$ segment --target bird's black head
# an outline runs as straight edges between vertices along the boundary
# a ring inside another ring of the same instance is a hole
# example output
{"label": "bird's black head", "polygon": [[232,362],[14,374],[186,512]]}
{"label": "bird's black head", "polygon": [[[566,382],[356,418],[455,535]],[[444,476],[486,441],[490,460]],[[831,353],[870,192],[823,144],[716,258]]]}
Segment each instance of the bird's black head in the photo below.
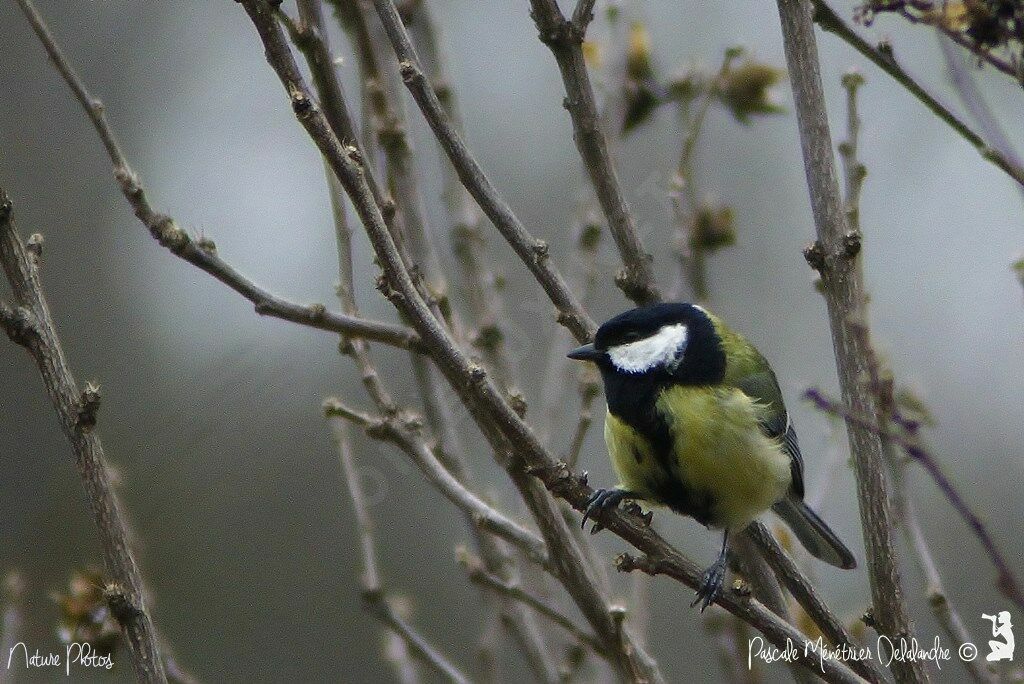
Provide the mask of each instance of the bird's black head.
{"label": "bird's black head", "polygon": [[607,321],[598,330],[593,344],[581,347],[568,354],[571,359],[594,361],[606,376],[610,373],[619,376],[634,376],[690,384],[713,384],[721,381],[725,371],[725,356],[720,338],[712,320],[702,307],[686,303],[662,303],[630,310]]}

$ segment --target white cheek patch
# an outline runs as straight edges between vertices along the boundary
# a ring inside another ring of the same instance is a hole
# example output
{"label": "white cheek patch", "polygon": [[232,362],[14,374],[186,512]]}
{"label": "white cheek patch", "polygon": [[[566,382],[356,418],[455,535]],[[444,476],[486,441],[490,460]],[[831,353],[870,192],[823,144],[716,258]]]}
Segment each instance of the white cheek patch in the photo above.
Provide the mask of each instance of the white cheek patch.
{"label": "white cheek patch", "polygon": [[658,332],[651,336],[634,342],[609,348],[607,353],[613,364],[621,371],[632,373],[642,373],[658,366],[678,365],[681,359],[677,359],[678,352],[686,342],[688,333],[687,326],[681,323],[662,327]]}

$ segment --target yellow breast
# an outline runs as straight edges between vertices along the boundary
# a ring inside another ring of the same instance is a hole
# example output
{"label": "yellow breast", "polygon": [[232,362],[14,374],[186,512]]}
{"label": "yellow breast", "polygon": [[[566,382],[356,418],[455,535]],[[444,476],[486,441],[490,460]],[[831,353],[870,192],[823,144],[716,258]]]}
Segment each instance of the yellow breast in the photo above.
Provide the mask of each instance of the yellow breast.
{"label": "yellow breast", "polygon": [[659,492],[663,492],[666,477],[689,490],[708,494],[711,504],[711,525],[739,529],[783,497],[791,486],[790,457],[783,452],[778,442],[766,437],[757,426],[763,409],[736,388],[678,387],[665,389],[656,401],[656,410],[668,424],[672,438],[672,455],[658,458],[645,438],[611,413],[606,418],[605,435],[613,465],[623,487],[636,492],[652,503],[669,504],[660,500]]}

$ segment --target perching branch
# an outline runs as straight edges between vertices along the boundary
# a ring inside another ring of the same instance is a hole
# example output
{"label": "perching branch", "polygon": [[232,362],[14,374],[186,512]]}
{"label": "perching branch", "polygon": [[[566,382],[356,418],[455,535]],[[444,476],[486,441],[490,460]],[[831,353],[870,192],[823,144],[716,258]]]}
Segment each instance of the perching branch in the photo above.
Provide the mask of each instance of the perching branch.
{"label": "perching branch", "polygon": [[[802,0],[778,0],[785,50],[793,93],[817,240],[808,251],[808,260],[820,273],[829,316],[837,367],[844,403],[860,414],[873,414],[873,404],[870,392],[861,382],[866,370],[865,350],[854,326],[865,318],[865,293],[859,256],[861,235],[848,230],[836,172],[819,66],[818,54],[810,5]],[[880,439],[869,430],[851,424],[848,433],[854,465],[874,611],[879,631],[890,639],[909,638],[913,629],[905,601],[891,533],[892,528]],[[928,676],[921,662],[894,662],[890,666],[899,682],[928,681]]]}
{"label": "perching branch", "polygon": [[566,92],[564,104],[572,119],[575,143],[585,166],[623,262],[623,268],[616,276],[616,283],[628,297],[639,305],[657,302],[662,298],[655,282],[652,257],[645,249],[639,237],[635,220],[627,203],[616,172],[601,121],[581,46],[594,2],[579,1],[571,21],[565,18],[556,0],[531,0],[531,15],[538,29],[540,40],[548,46],[557,61]]}
{"label": "perching branch", "polygon": [[12,216],[12,203],[5,190],[0,187],[0,259],[15,298],[14,308],[0,301],[0,326],[13,341],[27,349],[35,361],[49,396],[74,453],[76,466],[83,482],[98,531],[109,581],[104,590],[124,597],[113,614],[120,625],[130,653],[135,676],[139,681],[164,683],[166,678],[154,627],[146,605],[144,585],[130,547],[128,529],[111,481],[101,440],[94,429],[99,397],[98,389],[90,385],[80,391],[69,367],[44,295],[39,274],[41,238],[33,236],[26,247],[17,233]]}
{"label": "perching branch", "polygon": [[[855,649],[859,646],[843,623],[824,602],[801,570],[783,549],[763,523],[756,521],[747,528],[746,533],[754,542],[781,582],[814,622],[833,646],[849,646]],[[869,682],[881,683],[886,681],[886,676],[881,667],[874,659],[862,660],[854,659],[849,662],[850,667]]]}
{"label": "perching branch", "polygon": [[[492,431],[499,430],[502,438],[517,446],[514,455],[550,488],[581,511],[591,490],[555,466],[535,436],[522,421],[484,371],[465,356],[430,315],[404,268],[360,171],[360,159],[353,150],[343,150],[330,131],[303,82],[265,4],[249,0],[244,5],[266,45],[268,58],[289,93],[298,118],[321,150],[351,197],[387,277],[385,291],[429,344],[434,360],[453,388],[459,392],[493,446],[500,452],[508,450]],[[601,639],[620,647],[620,671],[635,679],[638,666],[654,675],[653,664],[634,646],[628,646],[628,632],[618,626],[589,582],[579,574],[583,567],[571,548],[565,548],[559,518],[537,517],[547,542],[559,546],[557,554],[552,553],[563,582]],[[658,538],[638,521],[628,525],[620,512],[607,512],[600,516],[604,525],[657,554],[667,570],[694,588],[699,580],[698,570],[666,545],[656,549]],[[787,637],[799,639],[798,632],[755,602],[746,602],[745,618],[756,621],[773,642],[783,646]],[[832,662],[825,664],[826,674],[837,680],[855,676],[843,665]],[[524,488],[513,461],[510,472],[524,496],[532,496],[528,488]],[[729,599],[723,599],[723,605],[732,610],[742,610],[738,604],[730,605]],[[803,662],[812,667],[815,659],[809,656]]]}
{"label": "perching branch", "polygon": [[979,151],[982,157],[994,164],[1020,184],[1024,186],[1024,168],[1015,163],[1000,150],[994,148],[926,90],[898,64],[890,48],[874,47],[861,37],[823,0],[811,0],[815,9],[814,20],[824,30],[837,36],[885,72],[921,102],[934,114]]}
{"label": "perching branch", "polygon": [[[343,154],[336,142],[328,137],[314,104],[305,94],[301,79],[269,28],[260,20],[259,9],[249,2],[245,4],[268,46],[268,57],[285,84],[300,119],[342,180],[361,217],[387,276],[389,287],[384,291],[409,317],[414,326],[427,339],[438,366],[455,389],[465,393],[468,407],[491,416],[489,420],[518,448],[518,455],[545,484],[579,510],[584,506],[590,488],[574,486],[552,463],[541,445],[512,408],[502,398],[498,389],[483,370],[471,362],[427,315],[423,302],[418,300],[408,275],[402,271],[401,260],[359,175],[358,159],[349,151]],[[609,626],[613,637],[618,629],[605,621],[611,619],[590,599],[581,601],[574,592],[591,592],[587,585],[563,579],[563,583],[580,605],[585,614],[605,640]],[[773,640],[793,628],[769,617],[767,626],[763,617],[772,614],[761,606],[758,624]],[[691,572],[682,571],[674,562],[666,566],[693,588],[700,581],[696,568],[689,564]],[[826,663],[826,671],[841,679],[850,670],[838,663]],[[619,512],[605,512],[602,522],[621,520]],[[549,544],[559,539],[547,529],[545,536]],[[645,528],[643,534],[648,541],[651,532]],[[567,557],[555,555],[561,564]],[[551,518],[537,522],[552,524]],[[778,643],[786,643],[784,635]],[[805,662],[813,665],[813,657]]]}

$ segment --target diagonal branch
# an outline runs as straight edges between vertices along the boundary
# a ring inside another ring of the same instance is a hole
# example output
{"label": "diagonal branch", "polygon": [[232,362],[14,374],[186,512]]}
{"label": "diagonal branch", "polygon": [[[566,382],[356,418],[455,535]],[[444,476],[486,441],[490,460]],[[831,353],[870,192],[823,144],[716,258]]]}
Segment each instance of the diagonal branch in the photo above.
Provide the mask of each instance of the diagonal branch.
{"label": "diagonal branch", "polygon": [[166,678],[154,626],[146,605],[144,585],[130,547],[128,527],[112,484],[102,443],[94,428],[99,402],[99,390],[88,384],[81,393],[70,370],[44,295],[39,275],[39,251],[42,239],[31,239],[28,246],[22,243],[13,222],[11,201],[4,189],[0,188],[0,259],[16,300],[16,309],[0,302],[0,326],[13,341],[25,347],[35,360],[49,396],[74,453],[77,468],[84,485],[98,530],[106,568],[110,581],[104,588],[104,596],[119,597],[110,607],[122,630],[130,652],[135,676],[140,681],[164,683]]}
{"label": "diagonal branch", "polygon": [[953,507],[978,538],[998,573],[997,586],[1003,594],[1019,607],[1024,608],[1024,593],[1014,574],[1010,564],[982,520],[970,507],[953,484],[942,471],[936,458],[922,446],[918,438],[880,427],[868,415],[846,407],[834,401],[815,389],[806,391],[805,396],[821,410],[844,419],[847,425],[873,433],[881,439],[889,440],[903,449],[910,458],[922,465]]}
{"label": "diagonal branch", "polygon": [[[989,142],[990,147],[1004,156],[1015,169],[1024,169],[1024,161],[1017,152],[982,95],[969,68],[951,42],[937,33],[938,42],[947,66],[947,75],[954,86],[961,101],[980,129],[981,133]],[[1017,189],[1024,195],[1024,183]]]}
{"label": "diagonal branch", "polygon": [[823,0],[811,0],[815,9],[814,20],[824,30],[837,36],[881,69],[921,102],[934,114],[979,151],[982,157],[996,165],[1018,183],[1024,186],[1024,168],[1017,164],[1001,150],[993,147],[964,122],[924,89],[917,81],[900,66],[890,50],[883,50],[873,46],[861,37]]}
{"label": "diagonal branch", "polygon": [[538,29],[540,40],[548,46],[557,61],[566,92],[564,104],[572,120],[575,142],[608,223],[609,228],[623,262],[623,268],[616,276],[616,283],[630,299],[641,305],[657,302],[662,297],[655,282],[652,257],[645,249],[639,237],[636,222],[625,199],[601,122],[582,49],[586,27],[592,15],[593,2],[579,1],[571,21],[565,18],[556,0],[531,0],[531,14]]}
{"label": "diagonal branch", "polygon": [[581,628],[554,606],[515,583],[507,581],[487,571],[480,559],[474,557],[463,549],[459,555],[459,562],[465,569],[471,581],[524,604],[559,626],[574,638],[604,657],[609,657],[602,643]]}
{"label": "diagonal branch", "polygon": [[[857,642],[842,622],[822,600],[799,567],[783,549],[763,523],[756,521],[747,528],[745,532],[754,542],[779,579],[831,643],[837,647],[848,646],[853,649],[858,649]],[[854,659],[849,662],[850,667],[870,682],[886,682],[886,676],[877,662],[870,659],[866,660]]]}
{"label": "diagonal branch", "polygon": [[369,320],[328,311],[322,304],[301,305],[278,297],[256,285],[219,256],[213,241],[206,239],[195,240],[169,216],[155,211],[149,203],[139,179],[129,165],[105,116],[103,104],[87,91],[84,83],[64,56],[41,16],[29,0],[17,1],[56,68],[90,118],[113,164],[115,177],[135,214],[158,242],[176,256],[199,268],[253,303],[256,313],[327,331],[335,332],[352,337],[362,337],[393,346],[422,351],[417,334],[403,326]]}
{"label": "diagonal branch", "polygon": [[[426,470],[437,471],[437,476],[427,478],[441,489],[443,484],[471,489],[471,477],[464,451],[450,408],[441,395],[441,387],[435,382],[426,359],[417,365],[418,357],[412,357],[414,371],[419,375],[423,372],[427,377],[416,379],[423,389],[426,416],[438,446],[431,448],[418,436],[423,448],[409,455]],[[552,682],[558,678],[554,666],[532,615],[523,607],[508,601],[499,601],[503,606],[504,623],[520,646],[539,681]],[[329,166],[326,170],[337,236],[339,268],[339,297],[346,313],[357,313],[354,293],[351,235],[344,206],[343,191]],[[478,509],[466,505],[462,511],[482,557],[489,570],[504,578],[516,577],[517,565],[508,548],[480,524],[482,517]],[[348,350],[355,360],[369,392],[380,411],[386,415],[401,414],[383,387],[365,344],[360,340],[353,340]],[[536,538],[537,553],[546,555],[542,540]],[[461,497],[467,503],[479,498],[467,493]]]}
{"label": "diagonal branch", "polygon": [[400,615],[385,592],[376,557],[376,543],[372,522],[351,451],[347,426],[342,420],[334,420],[332,424],[332,431],[357,522],[363,566],[362,584],[364,600],[369,611],[383,624],[401,636],[412,654],[446,680],[460,684],[469,683],[468,679]]}
{"label": "diagonal branch", "polygon": [[415,50],[393,2],[389,0],[373,0],[397,56],[402,77],[442,147],[454,166],[462,182],[494,225],[541,285],[557,309],[559,322],[570,330],[579,341],[589,341],[597,327],[583,309],[550,259],[547,243],[531,236],[492,184],[469,150],[424,73]]}

